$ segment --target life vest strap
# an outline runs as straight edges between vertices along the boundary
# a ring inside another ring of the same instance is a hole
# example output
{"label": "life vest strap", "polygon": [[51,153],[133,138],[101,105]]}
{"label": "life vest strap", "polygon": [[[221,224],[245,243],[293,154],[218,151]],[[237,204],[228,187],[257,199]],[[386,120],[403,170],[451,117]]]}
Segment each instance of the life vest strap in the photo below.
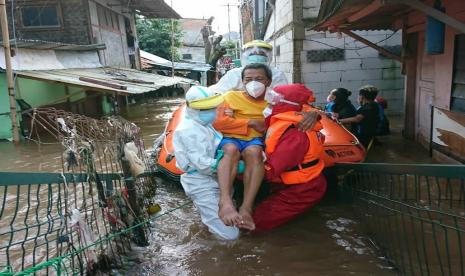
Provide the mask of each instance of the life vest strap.
{"label": "life vest strap", "polygon": [[297,165],[285,171],[295,171],[308,168],[314,166],[318,164],[320,160],[318,159],[316,159],[309,162],[303,164]]}

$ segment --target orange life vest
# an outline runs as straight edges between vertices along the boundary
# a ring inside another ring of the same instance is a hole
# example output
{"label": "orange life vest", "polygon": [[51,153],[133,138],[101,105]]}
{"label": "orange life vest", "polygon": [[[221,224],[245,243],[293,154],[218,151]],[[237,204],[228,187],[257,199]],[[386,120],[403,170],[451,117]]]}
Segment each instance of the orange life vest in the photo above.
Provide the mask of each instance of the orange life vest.
{"label": "orange life vest", "polygon": [[[307,152],[304,157],[301,164],[282,173],[280,176],[282,183],[287,184],[298,184],[305,183],[319,176],[324,168],[324,162],[321,158],[323,151],[323,135],[318,131],[322,129],[322,124],[318,122],[313,129],[306,132],[310,145]],[[274,115],[270,120],[270,125],[267,131],[265,142],[265,151],[268,158],[274,151],[281,137],[289,128],[294,126],[303,119],[301,114],[291,111]]]}

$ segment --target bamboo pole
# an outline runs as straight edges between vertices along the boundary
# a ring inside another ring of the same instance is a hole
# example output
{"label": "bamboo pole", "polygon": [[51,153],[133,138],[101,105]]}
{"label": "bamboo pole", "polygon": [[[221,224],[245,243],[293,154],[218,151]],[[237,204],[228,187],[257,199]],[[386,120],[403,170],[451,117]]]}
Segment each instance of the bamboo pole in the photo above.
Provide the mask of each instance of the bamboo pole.
{"label": "bamboo pole", "polygon": [[12,126],[13,143],[19,143],[19,131],[17,123],[16,104],[14,89],[14,84],[13,73],[11,65],[11,52],[9,38],[9,34],[5,0],[0,0],[0,21],[2,33],[2,37],[5,56],[5,61],[7,84],[7,89],[9,97],[10,109],[10,115]]}
{"label": "bamboo pole", "polygon": [[[171,54],[172,70],[172,74],[171,74],[174,79],[175,74],[174,55],[175,57],[174,40],[174,20],[175,19],[171,18]],[[173,5],[173,1],[171,0],[170,6],[172,10]]]}

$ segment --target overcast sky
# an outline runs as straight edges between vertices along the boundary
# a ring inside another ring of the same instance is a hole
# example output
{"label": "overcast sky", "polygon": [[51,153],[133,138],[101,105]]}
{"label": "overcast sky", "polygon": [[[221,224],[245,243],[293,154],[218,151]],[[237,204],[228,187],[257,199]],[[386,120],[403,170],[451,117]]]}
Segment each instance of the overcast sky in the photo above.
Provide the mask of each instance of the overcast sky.
{"label": "overcast sky", "polygon": [[173,4],[173,9],[184,18],[203,18],[207,19],[211,16],[215,17],[213,24],[213,30],[219,34],[223,34],[228,32],[228,9],[226,5],[230,3],[230,25],[231,31],[239,31],[239,20],[238,15],[237,0],[164,0],[168,5]]}

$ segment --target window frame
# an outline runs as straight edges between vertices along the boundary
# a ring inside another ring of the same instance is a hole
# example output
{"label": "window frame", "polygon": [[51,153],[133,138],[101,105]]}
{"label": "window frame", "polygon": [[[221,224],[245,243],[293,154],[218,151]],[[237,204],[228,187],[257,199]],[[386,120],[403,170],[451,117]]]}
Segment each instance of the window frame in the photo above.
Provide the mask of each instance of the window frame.
{"label": "window frame", "polygon": [[[63,29],[63,20],[62,11],[60,3],[56,2],[54,3],[47,3],[43,5],[39,3],[32,3],[24,5],[19,6],[20,14],[20,26],[22,29],[31,30],[49,29],[53,29],[57,30],[59,29]],[[23,9],[28,8],[39,8],[50,7],[55,7],[57,17],[58,25],[45,25],[31,26],[27,26],[23,23],[25,23],[23,13]]]}
{"label": "window frame", "polygon": [[[188,53],[184,53],[186,54],[182,54],[182,59],[185,60],[193,60],[193,58],[192,54]],[[185,58],[185,56],[189,56],[191,58]]]}

